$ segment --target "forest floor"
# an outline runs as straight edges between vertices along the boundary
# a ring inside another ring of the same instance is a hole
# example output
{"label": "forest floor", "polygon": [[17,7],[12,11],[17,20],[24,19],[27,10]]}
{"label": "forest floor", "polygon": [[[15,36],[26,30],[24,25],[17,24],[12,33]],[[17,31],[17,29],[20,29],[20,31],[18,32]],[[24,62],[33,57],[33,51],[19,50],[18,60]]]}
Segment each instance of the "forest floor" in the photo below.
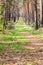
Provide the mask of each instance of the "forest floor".
{"label": "forest floor", "polygon": [[[29,31],[27,31],[27,29],[24,30],[24,29],[21,30],[21,28],[20,27],[22,26],[20,25],[19,27],[17,26],[17,23],[16,26],[17,28],[19,28],[19,30],[16,29],[16,32],[19,31],[20,34],[18,35],[21,36],[22,34],[23,38],[21,37],[21,39],[23,39],[23,40],[20,40],[20,39],[19,40],[17,40],[18,38],[16,39],[17,41],[15,44],[14,41],[11,40],[11,41],[8,41],[9,38],[7,40],[8,42],[5,41],[0,44],[1,46],[0,46],[1,48],[0,48],[2,50],[3,47],[3,51],[2,52],[0,52],[0,65],[42,65],[43,64],[43,36],[42,36],[42,33],[41,36],[40,36],[38,34],[36,35],[31,34]],[[4,48],[4,47],[3,43],[6,43],[5,45],[7,45],[7,43],[9,43],[9,45]],[[14,40],[15,40],[14,38],[15,38],[14,35],[12,36]],[[10,42],[13,44],[10,44]],[[26,26],[24,26],[26,28]],[[17,34],[15,36],[17,36]],[[1,37],[3,39],[3,37]],[[15,46],[16,48],[14,48]],[[12,49],[13,47],[14,49]],[[22,27],[23,28],[23,26]],[[39,33],[39,31],[38,32]],[[40,37],[42,37],[40,38]],[[24,40],[24,39],[26,39]],[[15,50],[15,49],[17,49]],[[14,34],[14,33],[13,33]],[[35,34],[36,34],[36,33]],[[39,36],[39,37],[38,36]],[[6,38],[6,37],[5,37]],[[20,37],[19,37],[20,38]],[[10,39],[11,39],[11,38]],[[5,40],[5,39],[4,39]],[[12,42],[11,41],[12,41]],[[13,43],[12,43],[13,42]],[[13,43],[14,43],[14,44]],[[3,46],[2,46],[3,45]],[[19,49],[19,50],[18,50]]]}

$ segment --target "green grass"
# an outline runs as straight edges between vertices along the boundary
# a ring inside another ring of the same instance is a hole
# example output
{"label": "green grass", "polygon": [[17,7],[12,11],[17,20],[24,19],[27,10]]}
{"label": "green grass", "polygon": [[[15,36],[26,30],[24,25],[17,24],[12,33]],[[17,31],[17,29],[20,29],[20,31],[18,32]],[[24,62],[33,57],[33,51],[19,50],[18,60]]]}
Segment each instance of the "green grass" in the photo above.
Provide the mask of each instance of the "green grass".
{"label": "green grass", "polygon": [[22,35],[22,34],[15,32],[14,32],[10,34],[4,34],[0,33],[0,41],[14,41],[21,42],[19,41],[24,42],[26,42],[24,43],[29,42],[28,38],[27,37]]}
{"label": "green grass", "polygon": [[[17,51],[23,52],[27,52],[27,49],[23,46],[25,45],[20,42],[14,42],[16,43],[6,44],[0,43],[0,53],[6,52],[3,50],[7,49],[5,50],[10,49]],[[28,49],[28,51],[29,51],[29,50]]]}
{"label": "green grass", "polygon": [[0,43],[0,53],[4,52],[4,48],[7,48],[8,46],[8,45]]}
{"label": "green grass", "polygon": [[26,65],[36,65],[36,63],[32,62],[27,62]]}
{"label": "green grass", "polygon": [[10,46],[11,49],[18,50],[22,50],[23,49],[23,45],[19,42],[15,42],[17,43],[12,43]]}
{"label": "green grass", "polygon": [[27,32],[28,31],[28,27],[23,20],[19,20],[16,24],[15,22],[15,29],[16,27],[15,31],[22,32]]}
{"label": "green grass", "polygon": [[40,29],[36,30],[33,28],[29,26],[28,32],[33,35],[34,35],[39,38],[43,40],[43,28],[38,28]]}

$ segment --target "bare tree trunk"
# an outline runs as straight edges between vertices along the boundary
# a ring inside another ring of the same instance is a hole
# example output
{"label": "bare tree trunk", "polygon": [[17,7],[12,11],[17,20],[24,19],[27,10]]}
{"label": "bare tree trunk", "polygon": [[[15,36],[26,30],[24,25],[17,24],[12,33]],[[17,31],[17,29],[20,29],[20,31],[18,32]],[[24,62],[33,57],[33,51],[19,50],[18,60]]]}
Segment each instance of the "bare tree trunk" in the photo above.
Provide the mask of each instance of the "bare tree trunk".
{"label": "bare tree trunk", "polygon": [[40,27],[42,24],[41,25],[42,20],[42,0],[40,0]]}
{"label": "bare tree trunk", "polygon": [[27,2],[27,21],[29,24],[29,2]]}
{"label": "bare tree trunk", "polygon": [[43,26],[43,0],[42,1],[42,28]]}
{"label": "bare tree trunk", "polygon": [[35,7],[36,19],[36,24],[35,28],[37,31],[38,27],[38,23],[37,14],[37,0],[35,0]]}
{"label": "bare tree trunk", "polygon": [[32,22],[34,22],[35,21],[34,16],[34,7],[33,3],[31,4],[32,8]]}

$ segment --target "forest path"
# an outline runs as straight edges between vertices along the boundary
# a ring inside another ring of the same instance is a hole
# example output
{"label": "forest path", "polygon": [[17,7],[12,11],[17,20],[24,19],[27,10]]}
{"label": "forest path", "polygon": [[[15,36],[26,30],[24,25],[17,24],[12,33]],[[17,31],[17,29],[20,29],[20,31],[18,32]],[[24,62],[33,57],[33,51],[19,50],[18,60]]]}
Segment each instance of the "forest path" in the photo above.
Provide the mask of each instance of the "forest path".
{"label": "forest path", "polygon": [[27,32],[22,32],[20,33],[27,37],[30,41],[30,43],[26,44],[25,47],[26,49],[30,50],[31,56],[31,57],[36,58],[35,62],[36,61],[36,59],[39,64],[37,65],[42,65],[43,61],[43,40],[42,40],[39,38],[38,38]]}
{"label": "forest path", "polygon": [[21,34],[22,34],[28,38],[30,40],[30,44],[33,46],[34,45],[38,45],[43,46],[43,40],[39,39],[41,38],[35,37],[35,35],[33,35],[27,32],[21,32]]}
{"label": "forest path", "polygon": [[21,34],[27,37],[30,41],[31,42],[24,45],[24,46],[27,50],[27,52],[21,52],[10,49],[9,48],[5,49],[5,53],[1,54],[0,55],[0,63],[3,62],[3,64],[1,65],[42,65],[43,63],[43,40],[41,40],[38,38],[34,36],[27,32],[21,32]]}
{"label": "forest path", "polygon": [[[16,50],[13,50],[9,48],[5,48],[4,51],[2,54],[0,53],[0,65],[42,65],[43,64],[43,40],[41,40],[38,38],[34,36],[28,32],[21,32],[21,30],[24,30],[24,27],[25,27],[25,29],[27,29],[27,25],[24,24],[22,24],[22,22],[19,22],[19,24],[18,23],[16,24],[16,28],[18,28],[20,32],[20,34],[21,34],[27,37],[29,42],[26,42],[26,44],[23,44],[26,50],[26,51],[23,48],[22,51],[16,51]],[[10,41],[9,43],[11,43]],[[21,25],[20,24],[21,24]],[[19,25],[20,25],[20,26]],[[8,42],[7,42],[8,43]],[[24,51],[23,51],[24,50]],[[22,51],[23,51],[23,52]],[[25,52],[24,51],[25,51]]]}

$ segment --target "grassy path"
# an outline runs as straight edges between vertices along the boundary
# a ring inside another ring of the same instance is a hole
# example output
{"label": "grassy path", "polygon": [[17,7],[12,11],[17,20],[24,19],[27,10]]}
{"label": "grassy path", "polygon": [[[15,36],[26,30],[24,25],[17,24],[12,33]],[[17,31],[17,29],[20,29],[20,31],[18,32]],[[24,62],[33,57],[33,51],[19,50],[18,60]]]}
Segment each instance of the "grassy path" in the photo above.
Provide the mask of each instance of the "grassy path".
{"label": "grassy path", "polygon": [[[17,28],[15,30],[11,31],[11,34],[5,35],[4,36],[1,32],[0,37],[0,51],[1,49],[0,54],[0,65],[42,65],[43,63],[43,39],[41,41],[41,39],[34,36],[30,33],[32,29],[27,26],[22,20],[22,22],[20,21],[21,22],[17,21],[19,22],[15,24],[15,28]],[[43,36],[41,37],[43,38]],[[30,29],[30,30],[29,31],[29,29]],[[33,32],[33,31],[32,30],[32,32]],[[39,33],[39,32],[38,31],[38,33]],[[36,33],[35,32],[35,34],[36,34]],[[7,45],[8,44],[10,45]]]}
{"label": "grassy path", "polygon": [[[27,37],[30,41],[30,43],[24,45],[25,49],[21,49],[25,51],[25,52],[13,50],[9,48],[3,50],[5,50],[5,53],[0,54],[0,63],[3,62],[3,64],[1,65],[42,65],[43,61],[43,40],[39,40],[41,39],[35,37],[35,36],[32,35],[27,32],[21,32],[21,34]],[[27,49],[27,51],[24,50]]]}
{"label": "grassy path", "polygon": [[16,51],[9,48],[5,49],[4,48],[5,52],[5,53],[0,54],[0,63],[3,62],[2,65],[42,65],[43,61],[43,40],[41,40],[38,38],[32,35],[27,32],[21,32],[21,34],[27,37],[30,41],[30,43],[24,44],[25,49],[27,49],[27,51],[26,51],[23,49],[25,52]]}

